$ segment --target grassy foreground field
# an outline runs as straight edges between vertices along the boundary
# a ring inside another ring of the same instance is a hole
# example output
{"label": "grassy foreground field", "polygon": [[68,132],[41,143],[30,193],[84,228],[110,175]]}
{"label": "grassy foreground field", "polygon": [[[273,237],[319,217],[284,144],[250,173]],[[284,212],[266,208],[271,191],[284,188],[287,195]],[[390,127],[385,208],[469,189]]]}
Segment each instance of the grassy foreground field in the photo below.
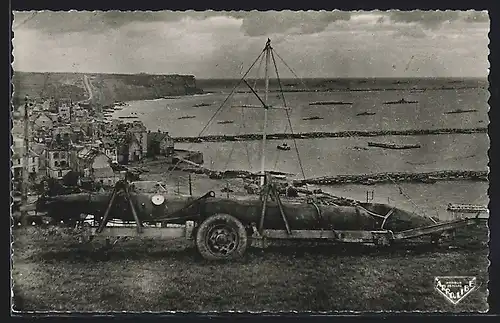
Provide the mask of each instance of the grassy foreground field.
{"label": "grassy foreground field", "polygon": [[[133,240],[118,243],[111,249],[105,251],[103,241],[94,241],[90,247],[78,245],[77,240],[63,228],[15,228],[13,234],[13,261],[14,309],[18,311],[180,311],[387,311],[487,311],[488,249],[488,231],[485,223],[464,231],[458,232],[455,243],[438,247],[420,245],[407,248],[399,246],[386,250],[377,250],[367,247],[349,247],[326,245],[276,246],[263,250],[250,248],[244,259],[235,262],[213,263],[200,259],[194,248],[185,241]],[[448,276],[452,275],[477,276],[480,287],[455,306],[450,303],[434,289],[433,276]]]}

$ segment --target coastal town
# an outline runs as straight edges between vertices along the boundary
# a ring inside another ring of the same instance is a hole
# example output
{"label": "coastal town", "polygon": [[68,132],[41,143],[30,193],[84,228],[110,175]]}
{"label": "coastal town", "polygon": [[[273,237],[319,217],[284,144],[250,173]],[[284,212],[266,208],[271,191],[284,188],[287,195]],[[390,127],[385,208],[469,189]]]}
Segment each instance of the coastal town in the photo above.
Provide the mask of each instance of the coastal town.
{"label": "coastal town", "polygon": [[131,11],[30,11],[14,11],[10,97],[11,210],[10,219],[10,301],[12,315],[72,313],[169,314],[178,312],[225,313],[401,313],[487,312],[489,288],[490,207],[492,203],[490,137],[491,88],[488,65],[490,22],[487,11],[337,11]]}
{"label": "coastal town", "polygon": [[[131,176],[138,178],[131,165],[144,160],[161,160],[171,164],[175,154],[174,141],[168,132],[147,130],[143,123],[137,119],[130,122],[110,118],[109,110],[118,109],[127,103],[119,102],[107,107],[96,106],[87,101],[73,102],[68,99],[31,99],[26,97],[24,104],[16,108],[13,114],[12,143],[12,159],[14,211],[18,210],[24,182],[23,171],[27,171],[27,185],[28,195],[35,195],[36,187],[45,181],[50,181],[71,187],[84,187],[87,191],[112,189],[118,180]],[[198,153],[198,162],[202,162],[202,156]],[[26,157],[26,143],[29,151]],[[25,139],[25,129],[28,135]],[[109,111],[104,114],[100,111]]]}

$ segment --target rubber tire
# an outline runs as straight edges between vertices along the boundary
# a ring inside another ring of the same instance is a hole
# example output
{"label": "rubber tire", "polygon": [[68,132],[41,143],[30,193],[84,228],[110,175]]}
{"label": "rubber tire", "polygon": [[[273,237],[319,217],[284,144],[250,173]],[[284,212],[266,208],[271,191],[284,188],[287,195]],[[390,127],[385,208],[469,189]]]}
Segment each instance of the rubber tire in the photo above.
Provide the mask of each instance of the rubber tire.
{"label": "rubber tire", "polygon": [[[196,231],[196,245],[198,251],[202,257],[208,260],[234,260],[243,256],[248,246],[248,237],[246,229],[240,221],[231,215],[225,214],[215,214],[210,216],[203,221]],[[205,243],[206,241],[205,237],[212,225],[221,221],[225,222],[236,230],[238,235],[238,244],[235,250],[226,256],[213,254]]]}

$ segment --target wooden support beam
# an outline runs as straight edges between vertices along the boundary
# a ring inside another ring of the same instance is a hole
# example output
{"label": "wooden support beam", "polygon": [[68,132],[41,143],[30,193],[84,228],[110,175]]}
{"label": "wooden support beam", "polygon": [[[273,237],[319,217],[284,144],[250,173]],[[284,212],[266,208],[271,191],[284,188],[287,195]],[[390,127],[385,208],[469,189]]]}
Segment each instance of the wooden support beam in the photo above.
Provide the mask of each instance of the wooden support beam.
{"label": "wooden support beam", "polygon": [[276,187],[273,184],[272,189],[272,191],[273,193],[279,208],[281,216],[285,225],[286,230],[288,234],[291,234],[291,230],[283,207],[282,202],[277,191]]}
{"label": "wooden support beam", "polygon": [[138,216],[134,205],[131,198],[130,193],[128,186],[128,183],[124,183],[124,189],[129,205],[131,209],[132,214],[135,220],[137,228],[137,232],[140,234],[142,231],[143,227],[141,222]]}
{"label": "wooden support beam", "polygon": [[103,217],[102,221],[97,229],[97,231],[98,233],[103,232],[102,231],[106,225],[109,219],[109,214],[114,203],[114,201],[118,192],[117,190],[117,186],[114,187],[111,198],[109,202],[106,210]]}
{"label": "wooden support beam", "polygon": [[263,231],[263,233],[267,239],[317,239],[334,240],[339,242],[362,243],[369,243],[373,242],[376,236],[384,235],[391,236],[391,231],[369,231],[345,230],[341,231],[327,230],[293,230],[290,234],[285,230],[275,230],[267,229]]}
{"label": "wooden support beam", "polygon": [[92,229],[92,235],[96,236],[113,237],[153,237],[167,239],[171,239],[182,238],[186,237],[186,227],[172,228],[156,228],[142,227],[142,231],[138,232],[137,228],[135,227],[106,227],[100,232],[96,229]]}
{"label": "wooden support beam", "polygon": [[479,223],[477,218],[468,218],[470,219],[465,219],[449,222],[436,224],[434,225],[420,228],[412,229],[400,232],[394,234],[394,238],[397,240],[400,240],[413,238],[434,233],[443,232],[449,230],[471,225]]}
{"label": "wooden support beam", "polygon": [[259,223],[259,227],[258,229],[260,234],[262,235],[264,223],[265,215],[267,207],[267,202],[269,194],[269,190],[268,186],[264,186],[263,189],[263,202],[262,206],[261,215]]}

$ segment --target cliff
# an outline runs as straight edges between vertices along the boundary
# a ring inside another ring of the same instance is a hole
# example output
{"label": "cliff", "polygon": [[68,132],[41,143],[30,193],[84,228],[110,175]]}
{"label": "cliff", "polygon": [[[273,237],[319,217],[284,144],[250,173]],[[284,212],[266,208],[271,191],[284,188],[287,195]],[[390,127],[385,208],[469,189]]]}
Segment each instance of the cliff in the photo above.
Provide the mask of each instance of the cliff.
{"label": "cliff", "polygon": [[198,94],[204,92],[197,87],[195,77],[190,75],[162,75],[140,74],[92,74],[70,73],[45,73],[23,72],[14,72],[13,78],[14,92],[14,102],[18,102],[28,95],[32,98],[69,98],[75,101],[89,100],[89,86],[92,93],[90,99],[97,104],[104,105],[119,101],[155,99],[167,96],[174,96]]}

